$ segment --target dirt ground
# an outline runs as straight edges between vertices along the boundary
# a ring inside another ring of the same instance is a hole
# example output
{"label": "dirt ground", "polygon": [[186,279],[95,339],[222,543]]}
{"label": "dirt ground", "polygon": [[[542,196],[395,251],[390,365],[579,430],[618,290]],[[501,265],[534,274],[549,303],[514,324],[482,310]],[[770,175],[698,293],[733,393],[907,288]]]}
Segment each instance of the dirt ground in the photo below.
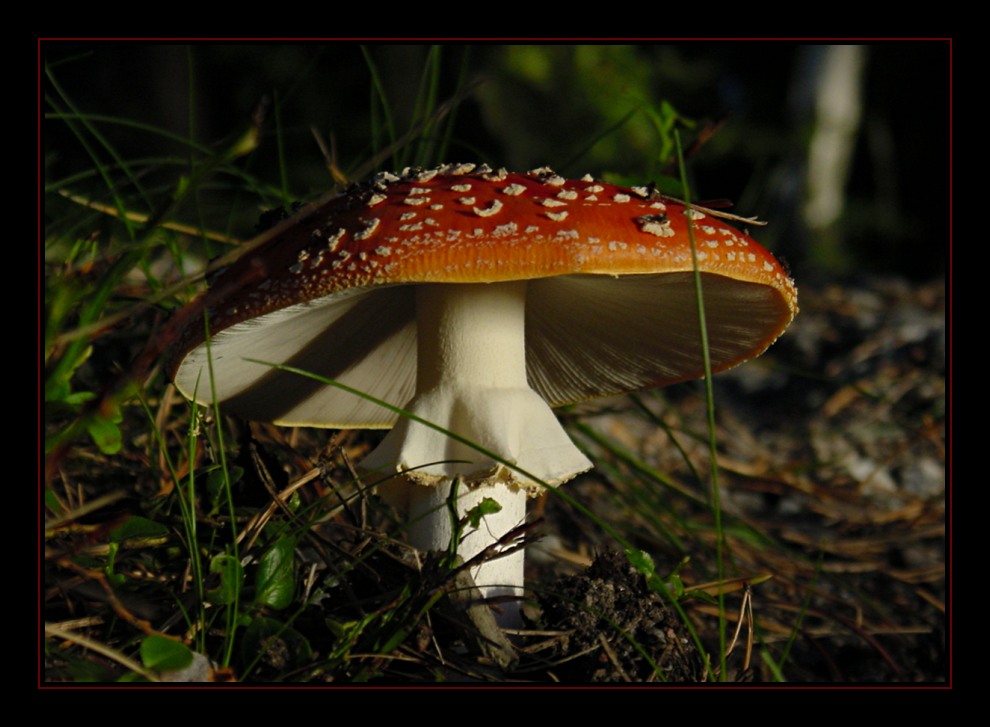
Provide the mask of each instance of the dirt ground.
{"label": "dirt ground", "polygon": [[[790,681],[893,682],[942,682],[948,678],[946,616],[946,505],[949,500],[946,470],[946,361],[945,292],[943,284],[914,285],[903,280],[887,279],[801,290],[801,312],[789,330],[764,358],[714,378],[723,507],[732,521],[750,525],[769,539],[761,544],[730,532],[728,538],[737,573],[767,573],[773,577],[751,588],[752,617],[744,616],[767,645],[789,642]],[[665,433],[643,421],[614,411],[592,418],[592,426],[627,445],[677,481],[690,481],[691,473]],[[687,431],[704,431],[703,400],[692,392],[666,391],[664,396]],[[769,680],[774,676],[756,660],[744,668],[735,658],[733,679]],[[689,615],[703,633],[710,625],[711,606],[698,605]],[[704,460],[705,443],[684,439],[689,459]],[[602,483],[589,478],[578,485],[590,491],[577,496],[592,498]],[[565,521],[559,531],[572,532],[580,528]],[[654,555],[665,548],[648,542]]]}

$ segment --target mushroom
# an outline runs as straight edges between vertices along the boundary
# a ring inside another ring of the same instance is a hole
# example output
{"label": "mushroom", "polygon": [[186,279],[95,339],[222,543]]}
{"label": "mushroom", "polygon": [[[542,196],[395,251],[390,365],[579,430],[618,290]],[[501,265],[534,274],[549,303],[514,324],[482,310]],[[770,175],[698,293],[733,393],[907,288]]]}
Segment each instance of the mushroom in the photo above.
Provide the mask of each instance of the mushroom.
{"label": "mushroom", "polygon": [[[785,329],[797,311],[795,286],[781,265],[758,243],[713,215],[658,194],[652,187],[624,188],[592,179],[566,180],[545,167],[522,175],[466,163],[380,176],[299,213],[276,234],[223,270],[185,316],[168,367],[183,394],[207,403],[214,392],[223,409],[250,419],[294,426],[392,429],[359,467],[377,480],[388,480],[381,491],[410,514],[410,543],[422,550],[447,548],[454,531],[446,504],[456,486],[456,511],[461,518],[488,497],[502,509],[465,528],[457,550],[466,562],[485,549],[511,552],[473,567],[474,580],[486,597],[523,595],[523,552],[508,534],[524,522],[526,497],[571,479],[593,466],[566,434],[549,407],[696,378],[704,374],[689,227],[693,225],[713,371],[725,370],[763,352]],[[302,370],[340,383],[335,387],[258,361]],[[351,389],[411,412],[416,418],[401,417]],[[506,604],[501,622],[518,624],[518,604]],[[208,347],[204,339],[204,314],[212,334]]]}

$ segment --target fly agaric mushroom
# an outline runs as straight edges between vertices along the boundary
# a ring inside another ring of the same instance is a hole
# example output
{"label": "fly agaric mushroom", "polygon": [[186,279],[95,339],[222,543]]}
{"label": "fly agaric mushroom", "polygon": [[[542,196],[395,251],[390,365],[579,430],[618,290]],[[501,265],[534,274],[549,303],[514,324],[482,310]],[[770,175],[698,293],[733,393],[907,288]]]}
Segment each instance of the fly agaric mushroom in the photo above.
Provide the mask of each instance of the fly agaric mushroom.
{"label": "fly agaric mushroom", "polygon": [[[465,561],[492,545],[524,521],[526,496],[563,483],[592,466],[559,425],[549,407],[673,383],[704,375],[688,225],[693,225],[713,371],[725,370],[763,352],[785,329],[797,311],[795,286],[779,263],[754,240],[707,213],[657,194],[652,188],[624,188],[591,179],[566,180],[545,168],[521,174],[466,164],[385,174],[300,213],[274,236],[223,270],[187,314],[168,366],[179,389],[188,397],[209,401],[208,367],[212,365],[212,390],[224,409],[247,418],[294,426],[393,429],[360,467],[390,481],[386,490],[411,513],[410,543],[423,550],[448,548],[453,531],[445,504],[456,481],[457,511],[461,517],[488,496],[503,508],[465,531],[458,551]],[[522,596],[523,552],[518,549],[472,570],[484,596]],[[257,361],[303,370],[381,399],[459,436],[458,440],[347,391]],[[510,607],[502,623],[517,621],[517,607]],[[204,314],[213,337],[204,342]]]}

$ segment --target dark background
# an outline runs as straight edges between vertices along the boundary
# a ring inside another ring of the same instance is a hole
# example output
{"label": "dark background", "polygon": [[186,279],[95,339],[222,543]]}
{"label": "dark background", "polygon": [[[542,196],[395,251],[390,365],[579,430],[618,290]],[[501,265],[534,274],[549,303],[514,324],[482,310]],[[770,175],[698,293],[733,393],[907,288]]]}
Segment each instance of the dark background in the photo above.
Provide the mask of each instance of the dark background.
{"label": "dark background", "polygon": [[[118,120],[149,125],[214,149],[244,130],[262,108],[260,146],[240,163],[253,178],[276,187],[289,199],[310,199],[334,184],[314,134],[333,146],[339,170],[350,175],[388,141],[381,130],[382,105],[372,101],[374,86],[369,58],[399,135],[410,128],[429,53],[437,59],[436,99],[442,103],[466,85],[474,84],[455,114],[445,161],[483,161],[517,170],[546,164],[566,175],[593,174],[638,183],[676,175],[658,127],[664,101],[694,125],[681,127],[686,146],[706,130],[715,131],[690,159],[689,170],[695,200],[732,199],[737,213],[770,221],[756,236],[791,264],[797,281],[827,281],[838,276],[901,275],[919,282],[944,275],[949,245],[950,44],[946,41],[872,43],[863,47],[861,71],[854,91],[863,104],[857,125],[849,131],[852,158],[840,181],[845,201],[840,219],[826,229],[809,229],[800,209],[807,192],[808,147],[817,122],[812,103],[827,45],[743,41],[605,45],[491,44],[442,46],[351,43],[242,44],[42,43],[44,113],[66,108],[68,98],[77,112],[115,119],[94,122],[124,160],[145,160],[149,179],[161,172],[154,160],[191,154],[187,145]],[[106,151],[85,147],[62,119],[47,119],[42,127],[46,181],[54,184],[93,167],[93,154],[108,164]],[[257,200],[235,199],[237,217],[226,221],[234,237],[248,237],[259,210],[283,201],[260,192]],[[232,201],[221,177],[211,182],[216,209],[230,216]],[[74,189],[100,188],[99,179],[76,181]],[[378,166],[392,168],[395,156]]]}

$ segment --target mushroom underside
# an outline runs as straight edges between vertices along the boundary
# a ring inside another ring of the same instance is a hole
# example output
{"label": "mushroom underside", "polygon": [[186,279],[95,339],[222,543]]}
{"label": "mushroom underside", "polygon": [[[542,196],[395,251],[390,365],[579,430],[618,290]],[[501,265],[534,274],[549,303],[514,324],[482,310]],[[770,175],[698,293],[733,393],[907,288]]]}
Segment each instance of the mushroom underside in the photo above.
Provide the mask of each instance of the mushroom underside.
{"label": "mushroom underside", "polygon": [[[214,334],[209,349],[201,344],[184,357],[174,381],[185,395],[204,403],[211,400],[207,361],[211,356],[216,396],[226,409],[243,417],[285,425],[337,428],[391,428],[401,415],[359,395],[323,383],[329,379],[400,408],[409,402],[415,394],[417,342],[414,286],[390,286],[340,293],[280,310]],[[702,372],[697,309],[691,272],[620,276],[575,275],[528,281],[526,315],[526,376],[529,386],[553,406],[697,378]],[[703,288],[713,370],[724,370],[764,351],[785,328],[792,315],[783,296],[775,288],[705,273]],[[313,374],[311,378],[271,366],[280,364]]]}

